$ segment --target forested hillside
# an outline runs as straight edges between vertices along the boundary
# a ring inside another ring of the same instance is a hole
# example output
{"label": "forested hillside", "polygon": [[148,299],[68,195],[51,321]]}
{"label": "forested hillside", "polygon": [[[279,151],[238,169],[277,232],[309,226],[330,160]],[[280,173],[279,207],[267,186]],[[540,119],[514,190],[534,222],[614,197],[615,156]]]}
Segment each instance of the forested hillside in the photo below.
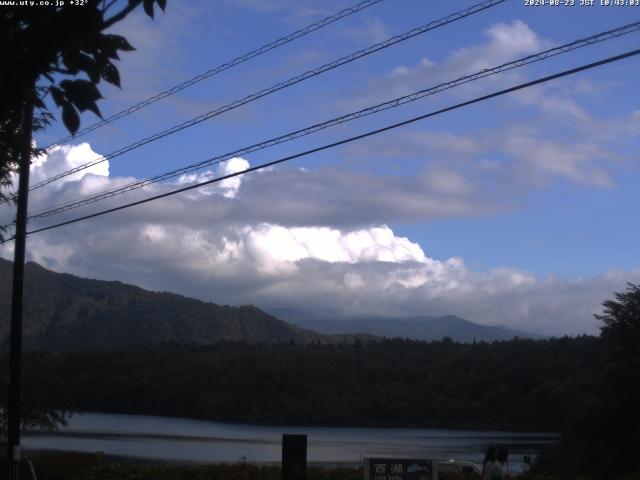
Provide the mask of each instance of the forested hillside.
{"label": "forested hillside", "polygon": [[[287,324],[253,306],[231,307],[208,303],[167,292],[153,292],[119,282],[92,280],[50,271],[30,261],[25,268],[25,323],[24,340],[26,349],[63,350],[82,348],[109,348],[129,345],[154,344],[172,341],[183,343],[203,344],[223,340],[266,343],[291,341],[299,343],[321,340],[324,336]],[[9,319],[12,263],[0,258],[0,317]],[[0,339],[6,339],[9,322],[0,322]]]}
{"label": "forested hillside", "polygon": [[395,340],[352,345],[255,345],[227,342],[205,346],[166,345],[110,351],[30,354],[26,359],[27,402],[49,397],[56,407],[79,410],[192,417],[224,421],[281,424],[432,426],[554,430],[561,430],[585,397],[589,397],[597,379],[595,372],[600,359],[600,349],[594,337],[537,341],[519,340],[492,343],[460,344],[448,341],[430,343]]}
{"label": "forested hillside", "polygon": [[[113,281],[99,281],[51,271],[30,261],[26,264],[25,295],[25,347],[29,350],[61,351],[82,348],[97,349],[170,342],[204,344],[223,340],[255,343],[308,342],[339,343],[352,342],[357,338],[364,341],[375,340],[379,336],[432,340],[450,337],[457,341],[508,340],[517,336],[521,338],[536,338],[530,334],[496,326],[479,325],[454,316],[437,317],[333,319],[308,319],[300,311],[293,321],[286,316],[284,322],[254,306],[230,307],[209,303],[166,292],[151,292],[135,286]],[[0,315],[9,318],[12,263],[0,258]],[[8,322],[0,322],[0,342],[7,337]]]}

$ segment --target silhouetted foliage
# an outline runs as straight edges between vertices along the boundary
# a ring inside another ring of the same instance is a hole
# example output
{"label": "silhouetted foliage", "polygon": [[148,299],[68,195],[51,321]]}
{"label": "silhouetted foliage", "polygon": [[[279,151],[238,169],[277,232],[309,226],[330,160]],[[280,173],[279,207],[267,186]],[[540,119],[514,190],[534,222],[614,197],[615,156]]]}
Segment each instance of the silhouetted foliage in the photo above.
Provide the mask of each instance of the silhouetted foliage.
{"label": "silhouetted foliage", "polygon": [[630,283],[626,292],[615,294],[615,300],[603,301],[603,314],[595,317],[602,322],[599,347],[602,351],[602,363],[594,373],[597,387],[580,405],[575,419],[557,447],[547,452],[542,458],[542,468],[572,475],[578,474],[607,477],[640,471],[637,455],[640,450],[640,286]]}
{"label": "silhouetted foliage", "polygon": [[[24,144],[22,132],[26,105],[32,103],[35,109],[33,120],[33,131],[43,128],[52,118],[44,102],[45,97],[50,94],[53,101],[60,110],[63,122],[71,133],[75,133],[80,125],[79,112],[90,111],[101,116],[97,101],[102,98],[98,86],[101,80],[120,87],[120,75],[113,61],[119,58],[119,52],[134,49],[124,37],[104,32],[142,4],[147,15],[154,17],[154,3],[164,10],[167,0],[129,0],[125,2],[91,0],[80,6],[65,5],[57,7],[52,6],[0,8],[0,128],[0,189],[8,185],[11,172],[16,169],[18,156]],[[0,190],[0,200],[5,197]]]}
{"label": "silhouetted foliage", "polygon": [[615,294],[615,300],[608,300],[603,303],[603,314],[595,316],[604,323],[601,329],[601,338],[605,354],[605,362],[603,392],[602,419],[599,423],[600,431],[591,432],[602,442],[603,449],[601,453],[604,463],[608,463],[608,469],[616,468],[622,473],[640,470],[640,466],[637,461],[637,454],[640,450],[640,285],[629,284],[626,292]]}
{"label": "silhouetted foliage", "polygon": [[[119,52],[134,50],[125,37],[104,32],[123,19],[142,4],[147,15],[153,17],[155,3],[164,11],[166,0],[129,0],[125,2],[89,0],[85,5],[39,6],[20,6],[0,8],[0,200],[7,199],[2,190],[11,184],[11,173],[17,170],[21,153],[32,144],[26,126],[35,131],[43,129],[53,118],[44,101],[48,93],[60,109],[63,122],[70,133],[76,133],[80,124],[79,112],[89,110],[100,116],[97,101],[102,98],[98,85],[102,79],[120,87],[120,76],[112,60],[119,59]],[[47,402],[50,395],[33,396],[34,400],[24,411],[23,419],[25,424],[51,426],[63,419]],[[0,226],[0,240],[3,239],[4,228]],[[32,155],[39,153],[32,148]]]}
{"label": "silhouetted foliage", "polygon": [[607,300],[603,302],[603,315],[594,316],[604,324],[601,328],[601,338],[609,351],[611,360],[622,360],[626,361],[636,358],[640,353],[639,344],[640,346],[640,285],[629,283],[626,293],[615,293],[616,300]]}
{"label": "silhouetted foliage", "polygon": [[[54,430],[60,425],[64,425],[70,411],[56,407],[64,401],[63,392],[60,387],[60,376],[63,372],[53,372],[44,370],[38,365],[34,365],[30,358],[26,358],[23,363],[23,380],[21,409],[22,415],[22,428],[27,429],[36,428],[46,430]],[[8,359],[4,357],[0,360],[0,396],[3,400],[7,397],[8,377]],[[0,432],[5,432],[7,419],[4,413],[0,418]]]}
{"label": "silhouetted foliage", "polygon": [[446,341],[429,343],[405,340],[389,340],[351,345],[291,345],[287,343],[272,345],[225,342],[204,346],[170,344],[103,351],[28,354],[28,362],[44,377],[56,379],[60,409],[190,417],[222,421],[281,424],[459,427],[558,430],[564,428],[574,409],[592,390],[593,370],[600,360],[599,342],[594,336],[545,340],[516,340],[505,342],[462,344]]}

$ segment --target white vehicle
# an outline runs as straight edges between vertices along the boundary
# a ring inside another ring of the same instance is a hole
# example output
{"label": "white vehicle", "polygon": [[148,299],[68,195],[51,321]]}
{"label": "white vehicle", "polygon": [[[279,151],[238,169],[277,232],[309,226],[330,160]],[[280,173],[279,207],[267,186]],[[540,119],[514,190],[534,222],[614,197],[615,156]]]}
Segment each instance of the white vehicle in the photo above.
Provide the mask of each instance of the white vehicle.
{"label": "white vehicle", "polygon": [[472,462],[464,460],[449,459],[445,460],[436,461],[433,476],[433,480],[438,480],[438,473],[450,473],[462,476],[479,474],[482,475],[482,470],[480,466]]}

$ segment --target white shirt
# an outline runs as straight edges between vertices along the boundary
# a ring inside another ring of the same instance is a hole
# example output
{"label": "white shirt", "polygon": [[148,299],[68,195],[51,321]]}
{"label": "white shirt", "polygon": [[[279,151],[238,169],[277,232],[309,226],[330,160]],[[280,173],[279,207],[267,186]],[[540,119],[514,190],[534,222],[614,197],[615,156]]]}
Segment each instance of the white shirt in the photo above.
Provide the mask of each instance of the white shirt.
{"label": "white shirt", "polygon": [[490,476],[489,475],[493,465],[496,462],[489,460],[485,463],[485,464],[483,468],[483,480],[490,480]]}
{"label": "white shirt", "polygon": [[488,477],[484,477],[488,480],[504,480],[505,476],[503,465],[499,461],[495,461],[492,465],[488,472]]}

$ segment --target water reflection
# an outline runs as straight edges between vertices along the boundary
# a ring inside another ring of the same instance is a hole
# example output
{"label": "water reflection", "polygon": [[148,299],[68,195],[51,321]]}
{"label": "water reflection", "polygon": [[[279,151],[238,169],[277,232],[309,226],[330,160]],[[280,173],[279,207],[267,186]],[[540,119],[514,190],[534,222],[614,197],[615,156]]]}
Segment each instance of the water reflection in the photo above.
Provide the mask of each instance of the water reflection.
{"label": "water reflection", "polygon": [[357,463],[363,457],[413,457],[438,459],[455,458],[469,460],[480,464],[489,445],[503,445],[510,449],[512,471],[518,471],[524,453],[536,454],[544,445],[557,439],[557,434],[433,429],[301,427],[283,427],[240,425],[179,418],[91,413],[73,415],[67,426],[55,434],[29,434],[23,441],[25,449],[39,449],[88,452],[102,451],[109,455],[129,456],[169,461],[207,462],[233,462],[244,456],[248,462],[279,462],[281,457],[281,436],[285,433],[308,435],[308,462]]}

